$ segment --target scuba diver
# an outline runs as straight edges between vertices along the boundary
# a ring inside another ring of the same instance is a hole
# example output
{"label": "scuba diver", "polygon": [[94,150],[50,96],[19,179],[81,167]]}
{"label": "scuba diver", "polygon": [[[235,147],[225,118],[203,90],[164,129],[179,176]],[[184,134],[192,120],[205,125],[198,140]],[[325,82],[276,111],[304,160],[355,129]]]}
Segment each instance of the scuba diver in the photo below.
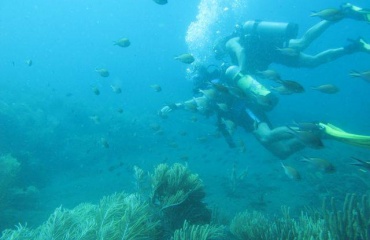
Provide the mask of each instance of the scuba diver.
{"label": "scuba diver", "polygon": [[250,76],[249,79],[253,79],[258,89],[264,89],[265,96],[271,102],[270,106],[265,104],[266,100],[261,101],[263,104],[260,103],[260,97],[256,97],[252,94],[247,94],[242,91],[236,86],[232,84],[234,75],[240,72],[237,66],[229,67],[224,75],[222,71],[218,70],[219,76],[213,79],[210,78],[215,76],[215,71],[210,72],[204,71],[205,67],[197,66],[193,75],[196,77],[197,82],[196,86],[203,86],[196,91],[198,92],[193,98],[186,101],[168,105],[163,107],[157,114],[161,117],[166,117],[171,111],[181,109],[200,113],[207,116],[215,114],[217,118],[217,127],[231,148],[237,147],[232,137],[237,126],[241,127],[248,132],[251,132],[263,146],[280,159],[284,159],[305,147],[291,132],[291,130],[285,126],[273,128],[264,111],[270,110],[277,102],[277,97]]}
{"label": "scuba diver", "polygon": [[[296,38],[298,33],[298,25],[293,23],[270,22],[262,21],[248,21],[243,24],[240,34],[229,39],[226,43],[226,49],[229,53],[234,64],[239,66],[242,73],[252,74],[266,70],[271,63],[276,63],[296,68],[303,67],[312,68],[334,60],[343,56],[357,52],[363,52],[370,53],[370,45],[362,37],[355,40],[351,40],[350,44],[344,47],[326,50],[315,55],[309,55],[302,52],[329,27],[333,24],[344,18],[349,18],[370,23],[370,10],[360,8],[351,4],[347,3],[342,5],[338,11],[333,11],[329,14],[321,17],[328,20],[323,20],[312,27],[304,34],[302,38]],[[318,17],[321,14],[317,13]]]}
{"label": "scuba diver", "polygon": [[[266,111],[277,102],[277,98],[260,84],[252,77],[248,75],[241,77],[239,68],[235,66],[230,66],[222,78],[210,80],[205,76],[206,87],[198,91],[200,95],[198,95],[186,101],[168,105],[163,107],[158,111],[158,115],[163,118],[167,117],[168,113],[180,109],[200,113],[208,116],[215,114],[217,118],[217,127],[225,139],[231,149],[237,147],[232,137],[237,126],[241,127],[248,132],[252,133],[257,140],[268,150],[275,156],[281,159],[286,159],[291,155],[307,147],[318,149],[325,147],[321,138],[329,138],[349,144],[370,149],[370,136],[360,135],[349,133],[331,124],[319,122],[310,123],[296,123],[291,126],[287,126],[273,127],[266,115]],[[256,86],[252,89],[262,89],[262,97],[266,97],[271,102],[276,102],[267,106],[256,100],[255,93],[248,90],[248,94],[232,84],[235,83],[235,78],[246,78]]]}
{"label": "scuba diver", "polygon": [[[301,39],[295,39],[298,29],[297,24],[287,23],[276,23],[256,21],[248,21],[243,25],[242,34],[235,33],[225,41],[225,38],[220,43],[226,42],[226,46],[235,65],[229,67],[224,71],[226,63],[222,69],[208,71],[210,67],[200,65],[195,67],[193,80],[195,97],[189,100],[165,106],[158,112],[158,116],[165,117],[174,110],[181,109],[198,112],[209,116],[213,114],[217,114],[217,126],[230,147],[236,147],[232,135],[237,125],[244,128],[247,132],[251,132],[260,143],[273,154],[279,158],[284,159],[307,146],[313,148],[322,148],[323,144],[321,140],[321,136],[328,136],[345,143],[370,148],[370,137],[348,133],[330,124],[318,123],[298,124],[294,126],[284,126],[273,128],[266,115],[266,111],[270,111],[277,105],[278,99],[272,92],[261,84],[251,75],[259,71],[266,70],[270,63],[275,62],[297,67],[314,67],[330,60],[358,51],[370,52],[370,46],[362,38],[352,42],[349,46],[342,48],[327,50],[315,56],[311,56],[301,53],[315,39],[335,21],[324,20],[308,30]],[[370,16],[370,12],[346,3],[341,9],[341,14],[347,17],[370,22],[369,18],[363,16]],[[223,49],[216,48],[216,54],[221,53]],[[221,59],[223,54],[218,54],[216,58]]]}

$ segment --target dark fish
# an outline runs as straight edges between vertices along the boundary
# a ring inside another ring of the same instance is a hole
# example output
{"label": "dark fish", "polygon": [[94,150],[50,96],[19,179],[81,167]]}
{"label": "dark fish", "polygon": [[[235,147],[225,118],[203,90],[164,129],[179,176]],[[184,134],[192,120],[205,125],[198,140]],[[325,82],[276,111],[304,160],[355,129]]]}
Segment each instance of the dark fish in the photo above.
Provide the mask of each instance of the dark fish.
{"label": "dark fish", "polygon": [[324,145],[318,134],[313,132],[309,131],[296,130],[288,126],[286,127],[291,130],[291,134],[292,134],[300,141],[305,145],[308,147],[310,147],[316,149],[320,149],[324,147]]}
{"label": "dark fish", "polygon": [[257,73],[262,76],[262,77],[267,79],[277,81],[275,80],[280,80],[281,78],[279,73],[274,70],[270,69],[268,69],[264,71],[258,71]]}
{"label": "dark fish", "polygon": [[127,38],[122,38],[114,42],[114,45],[118,45],[117,46],[125,48],[131,45],[131,43],[129,39]]}
{"label": "dark fish", "polygon": [[93,87],[92,90],[95,95],[100,95],[100,91],[97,87]]}
{"label": "dark fish", "polygon": [[320,126],[317,123],[313,122],[295,122],[294,120],[293,125],[299,128],[299,130],[304,131],[309,131],[313,132],[318,131],[320,130]]}
{"label": "dark fish", "polygon": [[352,70],[349,75],[352,77],[362,78],[364,80],[370,83],[370,71],[359,72],[354,70]]}
{"label": "dark fish", "polygon": [[332,84],[323,84],[325,85],[321,85],[316,87],[311,87],[311,89],[319,91],[323,93],[329,94],[333,94],[339,92],[339,88]]}
{"label": "dark fish", "polygon": [[187,53],[186,53],[175,57],[174,59],[186,64],[190,64],[194,62],[195,60],[195,59],[191,54]]}
{"label": "dark fish", "polygon": [[309,16],[314,17],[318,17],[324,20],[331,21],[337,21],[343,18],[344,16],[343,12],[339,9],[333,8],[329,8],[316,12],[315,11]]}
{"label": "dark fish", "polygon": [[271,87],[270,89],[275,91],[282,95],[290,95],[294,93],[294,92],[288,89],[284,86],[277,86],[275,87]]}
{"label": "dark fish", "polygon": [[301,177],[298,171],[294,168],[290,166],[288,166],[284,165],[281,161],[281,165],[283,168],[285,173],[290,179],[295,180],[300,180],[301,178]]}
{"label": "dark fish", "polygon": [[287,89],[290,91],[294,92],[295,93],[301,93],[305,91],[303,86],[297,82],[295,81],[289,80],[285,80],[280,79],[280,80],[276,81],[281,84]]}
{"label": "dark fish", "polygon": [[164,5],[168,3],[168,1],[166,0],[153,0],[154,2],[160,5]]}
{"label": "dark fish", "polygon": [[307,162],[311,164],[316,168],[322,171],[327,173],[331,173],[335,172],[335,168],[333,164],[328,161],[328,160],[320,158],[310,158],[303,156],[301,160],[303,162]]}
{"label": "dark fish", "polygon": [[350,157],[356,161],[357,162],[349,163],[352,165],[359,166],[364,168],[368,170],[370,170],[370,162],[367,162],[363,160],[353,157]]}
{"label": "dark fish", "polygon": [[162,90],[161,86],[157,84],[154,84],[150,86],[153,90],[154,89],[155,92],[161,92]]}
{"label": "dark fish", "polygon": [[108,77],[110,75],[108,70],[103,68],[101,69],[96,69],[95,71],[102,77]]}

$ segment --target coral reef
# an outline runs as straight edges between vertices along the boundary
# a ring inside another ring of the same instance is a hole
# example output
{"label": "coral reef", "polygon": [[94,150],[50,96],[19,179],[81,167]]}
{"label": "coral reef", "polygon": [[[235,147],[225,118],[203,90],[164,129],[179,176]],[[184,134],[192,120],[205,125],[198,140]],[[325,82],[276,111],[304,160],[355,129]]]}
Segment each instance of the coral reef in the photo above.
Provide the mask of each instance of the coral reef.
{"label": "coral reef", "polygon": [[159,221],[155,220],[148,204],[141,201],[138,195],[135,194],[127,195],[123,193],[119,193],[105,197],[101,200],[99,205],[94,205],[85,203],[78,206],[71,210],[64,209],[60,207],[56,209],[46,222],[35,230],[31,230],[24,226],[19,225],[16,230],[5,230],[0,240],[11,239],[90,239],[124,239],[129,240],[150,238],[155,240],[159,233]]}
{"label": "coral reef", "polygon": [[[35,229],[31,229],[24,225],[17,225],[15,229],[8,229],[3,231],[0,240],[25,239],[39,240],[50,239],[123,239],[127,240],[146,239],[198,240],[225,239],[237,239],[241,240],[254,239],[279,239],[283,240],[310,239],[324,240],[369,239],[370,219],[370,200],[369,195],[357,196],[353,194],[346,194],[342,208],[338,211],[333,197],[329,202],[325,201],[321,210],[313,210],[302,212],[298,218],[291,218],[288,207],[283,207],[281,216],[270,217],[256,211],[245,211],[236,215],[232,220],[228,229],[222,225],[229,225],[225,222],[216,224],[211,222],[211,212],[203,202],[205,194],[203,184],[198,175],[191,173],[185,165],[177,164],[170,166],[166,164],[159,164],[153,174],[148,175],[138,167],[134,169],[137,189],[140,193],[131,194],[119,193],[104,197],[98,205],[84,203],[70,210],[58,207],[45,223]],[[146,179],[151,181],[151,189],[146,188]],[[144,193],[148,189],[148,194]]]}
{"label": "coral reef", "polygon": [[324,203],[323,211],[302,212],[298,219],[294,219],[290,217],[288,208],[282,208],[283,216],[272,220],[268,219],[260,213],[256,212],[251,213],[246,211],[235,216],[231,223],[230,228],[231,233],[238,239],[242,240],[247,239],[308,239],[331,240],[362,239],[369,239],[370,215],[370,203],[368,195],[363,195],[360,202],[355,194],[348,194],[345,199],[342,210],[337,210],[332,198],[328,209]]}
{"label": "coral reef", "polygon": [[4,155],[0,156],[0,177],[1,175],[0,182],[0,210],[4,208],[6,205],[7,199],[8,201],[7,196],[8,196],[13,182],[16,180],[18,173],[20,169],[20,162],[9,154],[8,155]]}
{"label": "coral reef", "polygon": [[226,236],[224,232],[224,227],[213,225],[205,224],[207,225],[191,225],[186,221],[185,221],[182,228],[175,231],[172,240],[199,240],[220,239],[225,239]]}
{"label": "coral reef", "polygon": [[161,164],[156,167],[154,172],[151,176],[152,189],[151,198],[151,202],[159,209],[162,216],[164,229],[165,233],[171,233],[182,226],[185,220],[189,221],[192,224],[206,224],[210,222],[211,218],[211,212],[203,202],[205,195],[203,183],[197,174],[192,174],[187,167],[181,164],[176,163],[171,167],[166,164]]}

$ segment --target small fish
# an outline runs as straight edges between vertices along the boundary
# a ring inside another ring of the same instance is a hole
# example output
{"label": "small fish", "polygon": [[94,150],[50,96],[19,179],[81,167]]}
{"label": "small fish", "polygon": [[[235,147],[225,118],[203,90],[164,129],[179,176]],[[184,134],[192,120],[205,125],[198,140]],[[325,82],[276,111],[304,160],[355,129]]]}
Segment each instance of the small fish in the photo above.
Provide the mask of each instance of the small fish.
{"label": "small fish", "polygon": [[154,89],[155,92],[161,92],[162,90],[161,86],[157,84],[153,84],[150,86],[153,90]]}
{"label": "small fish", "polygon": [[359,166],[364,168],[370,171],[370,161],[365,161],[354,157],[350,157],[356,161],[357,162],[349,163],[352,165]]}
{"label": "small fish", "polygon": [[123,114],[123,107],[122,109],[121,107],[117,109],[117,112],[121,114],[122,112]]}
{"label": "small fish", "polygon": [[316,168],[326,173],[331,173],[335,172],[335,168],[333,164],[328,161],[328,160],[320,158],[311,158],[303,156],[301,160],[299,161],[306,162],[307,162],[311,164]]}
{"label": "small fish", "polygon": [[283,86],[270,87],[270,89],[275,91],[282,95],[290,95],[294,93],[294,92],[288,89],[285,86],[281,85]]}
{"label": "small fish", "polygon": [[95,95],[100,95],[100,91],[97,87],[93,87],[92,90]]}
{"label": "small fish", "polygon": [[318,17],[324,20],[331,21],[337,21],[343,18],[344,17],[344,13],[339,9],[333,8],[329,8],[316,12],[314,10],[310,16],[313,17]]}
{"label": "small fish", "polygon": [[293,125],[299,128],[299,130],[304,131],[308,131],[315,132],[320,130],[320,126],[317,123],[313,122],[299,122],[293,121]]}
{"label": "small fish", "polygon": [[310,147],[316,149],[320,149],[324,147],[324,145],[318,134],[313,132],[309,131],[296,130],[289,126],[286,127],[291,130],[291,134],[292,134],[300,141],[305,145],[308,147]]}
{"label": "small fish", "polygon": [[157,131],[161,129],[161,126],[157,123],[153,123],[148,126],[154,131]]}
{"label": "small fish", "polygon": [[190,64],[194,62],[195,60],[195,59],[191,54],[187,53],[186,53],[175,57],[174,59],[186,64]]}
{"label": "small fish", "polygon": [[29,59],[25,61],[26,65],[28,66],[32,66],[33,65],[33,61]]}
{"label": "small fish", "polygon": [[190,118],[191,122],[197,122],[198,120],[199,119],[195,116],[193,116]]}
{"label": "small fish", "polygon": [[263,77],[263,78],[275,81],[281,79],[280,75],[277,71],[270,69],[268,69],[264,71],[258,71],[257,73]]}
{"label": "small fish", "polygon": [[236,128],[236,124],[232,121],[231,120],[222,118],[222,122],[225,126],[226,129],[230,135],[233,135],[234,131],[235,133]]}
{"label": "small fish", "polygon": [[294,168],[290,166],[288,166],[284,165],[281,161],[281,165],[283,168],[285,173],[289,178],[293,180],[297,180],[297,181],[301,179],[301,177],[298,171]]}
{"label": "small fish", "polygon": [[95,69],[96,72],[102,77],[108,77],[110,74],[108,70],[106,69],[103,68],[99,69]]}
{"label": "small fish", "polygon": [[100,140],[101,144],[104,148],[109,148],[110,147],[108,142],[105,138],[101,138]]}
{"label": "small fish", "polygon": [[96,115],[88,117],[96,124],[100,124],[100,117]]}
{"label": "small fish", "polygon": [[131,44],[130,40],[127,38],[122,38],[114,42],[114,45],[118,45],[117,46],[125,48],[130,46]]}
{"label": "small fish", "polygon": [[311,89],[319,91],[323,93],[330,94],[334,94],[338,92],[339,92],[339,88],[332,84],[325,84],[323,85],[318,86],[314,87],[311,87]]}
{"label": "small fish", "polygon": [[227,104],[223,103],[216,103],[216,104],[221,111],[225,112],[229,111],[229,108]]}
{"label": "small fish", "polygon": [[208,139],[208,137],[206,136],[200,136],[196,138],[197,140],[198,141],[202,143],[205,143]]}
{"label": "small fish", "polygon": [[370,83],[370,71],[366,71],[360,72],[353,70],[352,70],[349,75],[352,77],[362,78],[364,80]]}
{"label": "small fish", "polygon": [[114,93],[118,94],[122,93],[122,91],[121,87],[120,87],[116,85],[110,85],[111,88]]}
{"label": "small fish", "polygon": [[166,0],[153,0],[154,2],[160,5],[164,5],[168,3],[168,1]]}
{"label": "small fish", "polygon": [[301,93],[305,91],[304,87],[299,83],[295,81],[289,80],[285,80],[280,79],[280,80],[276,81],[281,84],[287,89],[290,91],[294,92],[295,93]]}
{"label": "small fish", "polygon": [[286,47],[288,48],[276,48],[276,50],[280,52],[282,54],[288,56],[296,57],[297,56],[300,54],[299,50],[295,49],[296,48],[292,48]]}

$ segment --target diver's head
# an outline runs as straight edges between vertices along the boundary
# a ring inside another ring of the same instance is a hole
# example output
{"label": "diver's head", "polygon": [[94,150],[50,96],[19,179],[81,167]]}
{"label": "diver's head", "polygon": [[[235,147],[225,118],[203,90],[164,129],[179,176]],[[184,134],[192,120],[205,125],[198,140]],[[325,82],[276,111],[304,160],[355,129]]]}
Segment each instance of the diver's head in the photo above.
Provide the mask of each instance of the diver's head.
{"label": "diver's head", "polygon": [[240,73],[240,68],[238,66],[234,65],[233,65],[229,67],[228,67],[225,72],[225,77],[226,75],[227,80],[232,81],[234,80],[236,76]]}

